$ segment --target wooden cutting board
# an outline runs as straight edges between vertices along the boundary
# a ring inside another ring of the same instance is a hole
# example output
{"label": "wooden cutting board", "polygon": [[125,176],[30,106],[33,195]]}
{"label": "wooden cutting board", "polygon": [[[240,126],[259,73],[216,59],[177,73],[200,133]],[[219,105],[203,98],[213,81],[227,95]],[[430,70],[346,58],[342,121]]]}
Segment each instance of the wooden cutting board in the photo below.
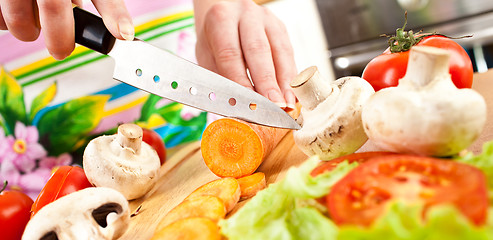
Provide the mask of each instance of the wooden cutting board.
{"label": "wooden cutting board", "polygon": [[[159,180],[153,189],[144,197],[130,202],[130,208],[133,213],[140,205],[140,209],[137,215],[131,218],[130,227],[121,239],[147,239],[151,238],[158,223],[167,213],[170,210],[178,204],[195,189],[204,184],[218,178],[208,169],[203,160],[201,155],[199,142],[194,142],[183,147],[172,155],[162,167]],[[265,173],[267,184],[279,181],[290,166],[297,166],[307,159],[307,156],[300,151],[295,145],[291,132],[289,132],[263,163],[258,170]],[[480,152],[482,144],[486,141],[493,140],[493,69],[488,72],[477,74],[476,73],[473,88],[485,97],[488,108],[487,124],[481,136],[469,149],[476,153]],[[376,146],[368,141],[358,152],[378,150]],[[238,204],[237,209],[245,203]]]}

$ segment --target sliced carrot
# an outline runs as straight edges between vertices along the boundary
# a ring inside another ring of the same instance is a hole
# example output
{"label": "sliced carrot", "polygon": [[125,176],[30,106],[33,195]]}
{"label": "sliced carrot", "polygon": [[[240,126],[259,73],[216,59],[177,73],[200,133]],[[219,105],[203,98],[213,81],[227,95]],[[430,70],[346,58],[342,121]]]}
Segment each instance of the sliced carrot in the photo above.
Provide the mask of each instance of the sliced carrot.
{"label": "sliced carrot", "polygon": [[233,178],[221,178],[216,180],[215,180],[203,185],[190,194],[185,200],[193,199],[193,198],[201,196],[213,196],[217,197],[222,200],[225,205],[227,212],[231,211],[239,200],[241,195],[240,186],[237,180]]}
{"label": "sliced carrot", "polygon": [[222,177],[231,177],[238,178],[252,174],[286,134],[289,130],[262,126],[230,118],[223,118],[213,122],[207,126],[202,136],[201,147],[202,155],[205,162],[209,169],[216,175]]}
{"label": "sliced carrot", "polygon": [[158,230],[163,228],[167,226],[172,223],[182,219],[193,217],[204,217],[216,222],[225,217],[226,213],[226,209],[224,204],[222,200],[217,197],[213,196],[199,196],[190,200],[185,200],[174,208],[161,220],[156,229]]}
{"label": "sliced carrot", "polygon": [[257,173],[237,179],[238,182],[240,186],[241,192],[241,198],[243,199],[250,198],[256,195],[257,192],[265,188],[266,186],[265,174],[261,172],[257,172]]}
{"label": "sliced carrot", "polygon": [[193,217],[195,218],[188,218],[182,219],[172,223],[165,227],[155,232],[151,240],[220,240],[221,238],[217,224],[207,218]]}

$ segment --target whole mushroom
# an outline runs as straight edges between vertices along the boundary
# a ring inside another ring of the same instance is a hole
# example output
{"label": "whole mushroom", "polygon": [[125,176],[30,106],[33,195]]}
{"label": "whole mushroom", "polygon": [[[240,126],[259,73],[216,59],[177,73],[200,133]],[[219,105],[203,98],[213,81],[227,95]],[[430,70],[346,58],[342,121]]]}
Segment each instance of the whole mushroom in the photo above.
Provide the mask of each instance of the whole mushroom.
{"label": "whole mushroom", "polygon": [[453,84],[449,71],[449,63],[450,53],[445,50],[432,47],[416,46],[411,49],[406,75],[399,82],[398,86],[383,89],[372,96],[363,108],[362,118],[366,132],[372,142],[384,150],[442,157],[456,154],[469,146],[480,134],[486,122],[486,104],[484,98],[478,93],[471,89],[459,89]]}
{"label": "whole mushroom", "polygon": [[32,240],[69,239],[73,240],[102,239],[109,240],[118,238],[125,233],[130,221],[130,214],[128,202],[122,194],[115,190],[108,188],[100,188],[90,187],[64,196],[50,203],[41,209],[28,223],[23,233],[22,240]]}
{"label": "whole mushroom", "polygon": [[298,121],[302,127],[293,133],[296,145],[306,154],[310,156],[318,154],[321,160],[328,160],[354,152],[362,146],[368,139],[363,128],[361,118],[361,110],[362,106],[375,91],[369,83],[363,79],[358,77],[344,77],[332,82],[324,81],[320,76],[317,67],[310,67],[299,74],[291,83],[292,89],[302,105],[301,113]]}
{"label": "whole mushroom", "polygon": [[157,180],[160,167],[160,160],[155,150],[142,140],[143,133],[142,128],[134,124],[123,124],[118,127],[118,133],[113,135],[100,136],[89,142],[84,152],[83,159],[83,167],[89,181],[96,187],[107,187],[115,189],[122,193],[128,200],[139,198],[146,194],[153,186]]}

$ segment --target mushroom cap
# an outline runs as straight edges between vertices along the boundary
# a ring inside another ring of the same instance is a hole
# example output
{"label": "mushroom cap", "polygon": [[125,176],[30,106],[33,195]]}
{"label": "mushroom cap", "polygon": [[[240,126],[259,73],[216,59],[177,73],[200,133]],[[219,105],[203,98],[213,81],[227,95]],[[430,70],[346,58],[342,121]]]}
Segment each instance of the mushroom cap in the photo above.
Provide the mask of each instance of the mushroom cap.
{"label": "mushroom cap", "polygon": [[361,119],[361,113],[363,104],[367,101],[374,92],[372,86],[366,81],[358,77],[343,77],[330,84],[333,86],[332,92],[325,100],[321,102],[313,109],[302,109],[303,122],[301,129],[294,132],[294,139],[298,147],[306,154],[310,156],[318,154],[321,160],[329,160],[336,157],[354,152],[362,146],[368,139],[364,131]]}
{"label": "mushroom cap", "polygon": [[113,135],[101,136],[92,140],[87,146],[84,152],[83,161],[83,167],[87,176],[89,181],[97,187],[109,187],[117,190],[123,194],[128,200],[136,199],[147,193],[157,180],[160,167],[160,160],[155,150],[145,142],[141,142],[140,148],[137,152],[130,148],[121,146],[117,138],[117,134]]}
{"label": "mushroom cap", "polygon": [[126,230],[130,221],[130,212],[128,202],[122,194],[115,190],[108,188],[103,188],[89,187],[66,195],[45,206],[39,211],[33,217],[28,223],[22,236],[22,240],[57,239],[118,239]]}

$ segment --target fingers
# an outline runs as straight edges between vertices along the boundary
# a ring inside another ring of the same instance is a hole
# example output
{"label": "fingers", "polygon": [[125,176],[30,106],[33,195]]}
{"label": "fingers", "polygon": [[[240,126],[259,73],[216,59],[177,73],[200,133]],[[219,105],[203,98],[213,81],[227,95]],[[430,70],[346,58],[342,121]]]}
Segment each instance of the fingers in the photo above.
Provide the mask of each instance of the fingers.
{"label": "fingers", "polygon": [[277,81],[287,103],[287,107],[293,109],[295,108],[296,98],[289,83],[294,79],[297,74],[296,65],[294,59],[294,54],[292,46],[290,42],[288,34],[284,25],[276,19],[271,20],[267,19],[266,24],[266,32],[272,51],[272,55],[276,72]]}
{"label": "fingers", "polygon": [[1,29],[8,29],[12,35],[19,39],[23,41],[34,41],[39,35],[40,30],[36,25],[34,14],[33,2],[30,0],[0,0],[1,12],[2,20],[0,21],[0,25]]}
{"label": "fingers", "polygon": [[0,6],[0,30],[6,30],[8,29],[3,17],[1,10],[1,3]]}
{"label": "fingers", "polygon": [[231,13],[231,9],[225,4],[215,4],[208,12],[204,24],[204,31],[213,55],[216,67],[218,73],[248,88],[253,89],[253,87],[247,75],[245,63],[243,57],[243,52],[241,49],[238,28],[238,20],[231,17],[238,16]]}
{"label": "fingers", "polygon": [[92,0],[95,6],[102,17],[105,24],[109,31],[117,38],[123,40],[133,40],[135,35],[134,28],[131,17],[127,9],[123,0]]}
{"label": "fingers", "polygon": [[259,18],[247,11],[242,17],[239,24],[241,47],[244,53],[245,59],[253,81],[255,90],[283,108],[287,106],[286,102],[277,82],[276,77],[276,73],[272,56],[271,47],[265,32],[263,21],[263,18]]}
{"label": "fingers", "polygon": [[205,36],[204,32],[199,32],[198,35],[197,39],[198,38],[196,46],[196,51],[195,51],[198,64],[203,67],[211,71],[216,72],[217,72],[217,68],[215,62],[214,57],[209,47],[208,43],[205,39],[206,36]]}
{"label": "fingers", "polygon": [[73,50],[75,45],[74,40],[74,22],[72,4],[70,0],[39,0],[37,1],[39,12],[40,24],[44,34],[46,47],[52,56],[58,60],[63,59],[69,55]]}

